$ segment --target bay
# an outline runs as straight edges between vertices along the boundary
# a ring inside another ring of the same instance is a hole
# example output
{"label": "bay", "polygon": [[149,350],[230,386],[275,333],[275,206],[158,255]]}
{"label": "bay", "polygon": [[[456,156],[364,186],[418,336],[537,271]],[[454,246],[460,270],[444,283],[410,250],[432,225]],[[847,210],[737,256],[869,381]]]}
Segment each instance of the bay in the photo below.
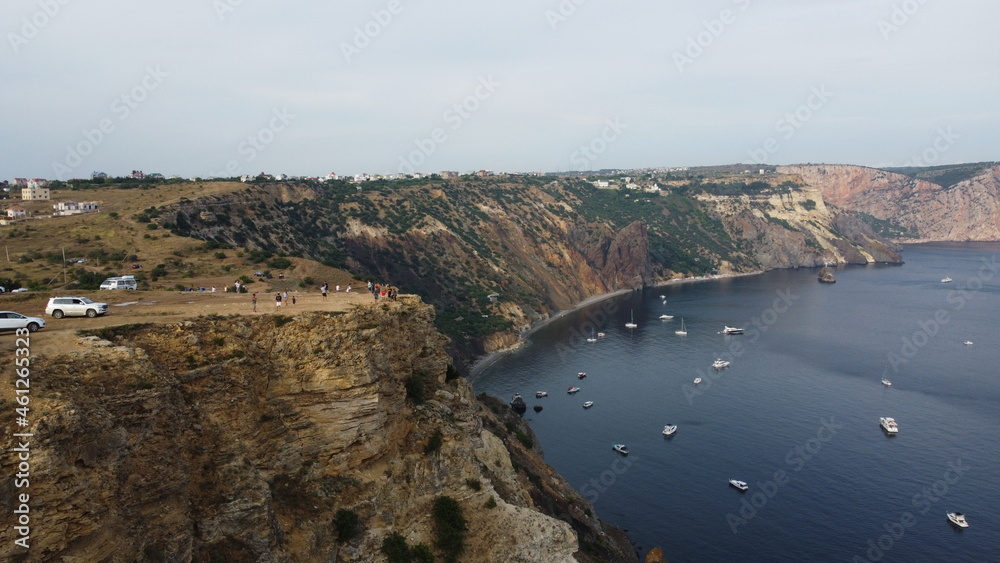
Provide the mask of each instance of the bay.
{"label": "bay", "polygon": [[[626,529],[641,553],[660,546],[669,561],[986,561],[998,559],[1000,452],[994,432],[1000,422],[1000,352],[994,327],[1000,306],[1000,243],[941,243],[907,246],[903,264],[839,268],[835,284],[818,284],[815,269],[804,269],[665,286],[613,297],[560,318],[532,334],[525,346],[499,359],[472,379],[476,390],[508,399],[516,392],[545,409],[526,414],[549,462],[592,503],[601,519]],[[944,516],[951,511],[965,512],[971,527],[957,531]],[[878,425],[882,416],[895,417],[901,431],[888,437]],[[744,494],[726,484],[730,478],[746,481],[751,487]],[[623,458],[610,447],[617,442],[628,444],[632,454]],[[744,327],[744,335],[720,335],[725,325]],[[732,362],[719,372],[709,366],[718,357]],[[680,427],[671,439],[660,434],[667,423]],[[675,335],[683,316],[688,336]],[[586,339],[599,331],[607,334],[592,344]],[[549,397],[534,400],[535,390],[548,391]],[[582,388],[575,396],[565,392],[572,384]],[[638,328],[624,328],[633,315]],[[880,384],[884,372],[892,387]]]}

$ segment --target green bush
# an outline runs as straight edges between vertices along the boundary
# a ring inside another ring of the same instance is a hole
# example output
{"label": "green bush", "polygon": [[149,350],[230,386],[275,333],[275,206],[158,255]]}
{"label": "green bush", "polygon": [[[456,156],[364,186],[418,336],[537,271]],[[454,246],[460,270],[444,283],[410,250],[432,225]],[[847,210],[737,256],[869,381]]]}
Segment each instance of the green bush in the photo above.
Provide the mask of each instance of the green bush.
{"label": "green bush", "polygon": [[388,563],[408,563],[411,561],[410,550],[403,536],[395,532],[393,532],[383,540],[380,551],[387,557]]}
{"label": "green bush", "polygon": [[443,443],[443,436],[439,428],[433,433],[424,448],[424,454],[428,455],[439,451]]}
{"label": "green bush", "polygon": [[487,509],[492,509],[496,507],[497,505],[497,501],[496,503],[495,497],[491,496],[490,497],[483,506]]}
{"label": "green bush", "polygon": [[293,264],[289,259],[282,257],[277,257],[267,262],[267,267],[278,270],[284,270],[289,268]]}
{"label": "green bush", "polygon": [[333,524],[337,534],[337,541],[340,543],[346,543],[355,537],[360,532],[360,520],[358,516],[354,511],[346,509],[341,509],[336,512]]}
{"label": "green bush", "polygon": [[468,487],[477,492],[481,490],[482,484],[480,480],[474,478],[470,478],[465,481]]}
{"label": "green bush", "polygon": [[446,496],[436,498],[433,509],[433,516],[435,524],[435,546],[443,553],[445,562],[450,563],[457,562],[459,557],[464,550],[464,543],[467,529],[465,520],[460,504],[453,498]]}

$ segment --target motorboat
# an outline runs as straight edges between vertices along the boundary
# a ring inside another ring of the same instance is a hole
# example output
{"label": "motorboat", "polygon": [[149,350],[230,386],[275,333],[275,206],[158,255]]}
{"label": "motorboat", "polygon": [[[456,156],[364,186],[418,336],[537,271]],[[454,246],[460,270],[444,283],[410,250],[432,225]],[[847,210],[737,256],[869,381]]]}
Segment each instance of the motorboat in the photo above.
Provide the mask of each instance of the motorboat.
{"label": "motorboat", "polygon": [[676,335],[686,336],[688,334],[686,330],[684,319],[682,316],[681,330],[674,331]]}
{"label": "motorboat", "polygon": [[665,315],[660,315],[659,318],[661,320],[672,320],[674,317],[675,316],[663,314]]}
{"label": "motorboat", "polygon": [[576,393],[580,391],[580,388],[576,386],[570,386],[568,389],[568,394],[572,394]]}
{"label": "motorboat", "polygon": [[953,281],[952,278],[948,277],[944,277],[946,278],[941,279],[941,283],[949,283]]}
{"label": "motorboat", "polygon": [[713,362],[712,367],[715,369],[720,370],[725,368],[729,366],[731,362],[723,360],[720,358]]}
{"label": "motorboat", "polygon": [[666,299],[667,299],[665,295],[661,295],[659,296],[661,300],[666,301]]}
{"label": "motorboat", "polygon": [[662,429],[662,434],[665,436],[672,436],[677,430],[677,426],[668,424],[669,425],[665,425],[663,431]]}
{"label": "motorboat", "polygon": [[606,337],[606,333],[602,332],[598,332],[597,335],[598,338],[602,338]]}
{"label": "motorboat", "polygon": [[613,444],[613,449],[617,452],[623,455],[628,455],[629,451],[628,447],[624,444]]}
{"label": "motorboat", "polygon": [[744,328],[741,328],[725,326],[721,334],[730,335],[744,334]]}
{"label": "motorboat", "polygon": [[964,514],[957,512],[947,512],[947,517],[950,522],[956,526],[961,528],[965,528],[970,527],[966,520]]}
{"label": "motorboat", "polygon": [[541,398],[549,396],[547,395],[549,394],[545,391],[536,391],[535,395],[536,397],[537,398]]}
{"label": "motorboat", "polygon": [[514,394],[510,403],[511,408],[516,412],[520,413],[524,413],[527,409],[526,404],[524,400],[520,394]]}
{"label": "motorboat", "polygon": [[883,385],[887,387],[892,385],[891,381],[884,377],[882,377],[881,382]]}
{"label": "motorboat", "polygon": [[626,322],[625,327],[631,329],[637,328],[638,326],[634,321],[634,309],[631,314],[630,320],[631,321],[627,323]]}
{"label": "motorboat", "polygon": [[594,402],[592,401],[587,401],[583,403],[583,408],[589,408],[593,406]]}
{"label": "motorboat", "polygon": [[898,433],[898,427],[896,422],[894,418],[888,417],[880,417],[880,423],[881,427],[889,434],[892,435]]}
{"label": "motorboat", "polygon": [[535,412],[539,412],[543,410],[543,406],[541,404],[538,404],[534,405],[533,409]]}
{"label": "motorboat", "polygon": [[746,482],[733,479],[729,479],[729,484],[734,487],[741,491],[745,491],[749,488]]}
{"label": "motorboat", "polygon": [[702,383],[702,379],[700,377],[693,379],[693,383],[696,385],[698,385]]}
{"label": "motorboat", "polygon": [[967,346],[972,346],[973,344],[973,342],[969,340],[967,340],[962,343]]}
{"label": "motorboat", "polygon": [[579,373],[577,375],[578,379],[582,379],[586,377],[587,376],[586,372],[577,372]]}

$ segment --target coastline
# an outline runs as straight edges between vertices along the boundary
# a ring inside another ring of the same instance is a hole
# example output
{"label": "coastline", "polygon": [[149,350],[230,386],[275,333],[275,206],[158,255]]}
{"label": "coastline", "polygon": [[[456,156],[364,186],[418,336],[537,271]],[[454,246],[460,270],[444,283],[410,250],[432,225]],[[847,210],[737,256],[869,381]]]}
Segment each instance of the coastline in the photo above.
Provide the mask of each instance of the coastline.
{"label": "coastline", "polygon": [[679,278],[670,279],[656,284],[640,288],[616,290],[612,292],[596,295],[583,300],[568,309],[560,310],[548,318],[535,322],[528,328],[520,332],[517,343],[512,346],[492,352],[476,360],[469,369],[468,381],[472,383],[481,372],[492,365],[502,357],[522,347],[530,335],[556,320],[591,305],[623,294],[685,283],[703,282],[762,274],[764,270],[759,271]]}

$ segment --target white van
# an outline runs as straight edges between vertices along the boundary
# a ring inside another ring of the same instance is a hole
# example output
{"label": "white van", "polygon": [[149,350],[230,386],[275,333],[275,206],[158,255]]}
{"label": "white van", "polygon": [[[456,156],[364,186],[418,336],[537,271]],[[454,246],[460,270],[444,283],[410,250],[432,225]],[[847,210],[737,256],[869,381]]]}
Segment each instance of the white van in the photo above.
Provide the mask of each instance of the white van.
{"label": "white van", "polygon": [[100,290],[130,289],[133,290],[137,290],[137,283],[134,276],[123,276],[119,277],[114,277],[106,279],[100,286]]}

